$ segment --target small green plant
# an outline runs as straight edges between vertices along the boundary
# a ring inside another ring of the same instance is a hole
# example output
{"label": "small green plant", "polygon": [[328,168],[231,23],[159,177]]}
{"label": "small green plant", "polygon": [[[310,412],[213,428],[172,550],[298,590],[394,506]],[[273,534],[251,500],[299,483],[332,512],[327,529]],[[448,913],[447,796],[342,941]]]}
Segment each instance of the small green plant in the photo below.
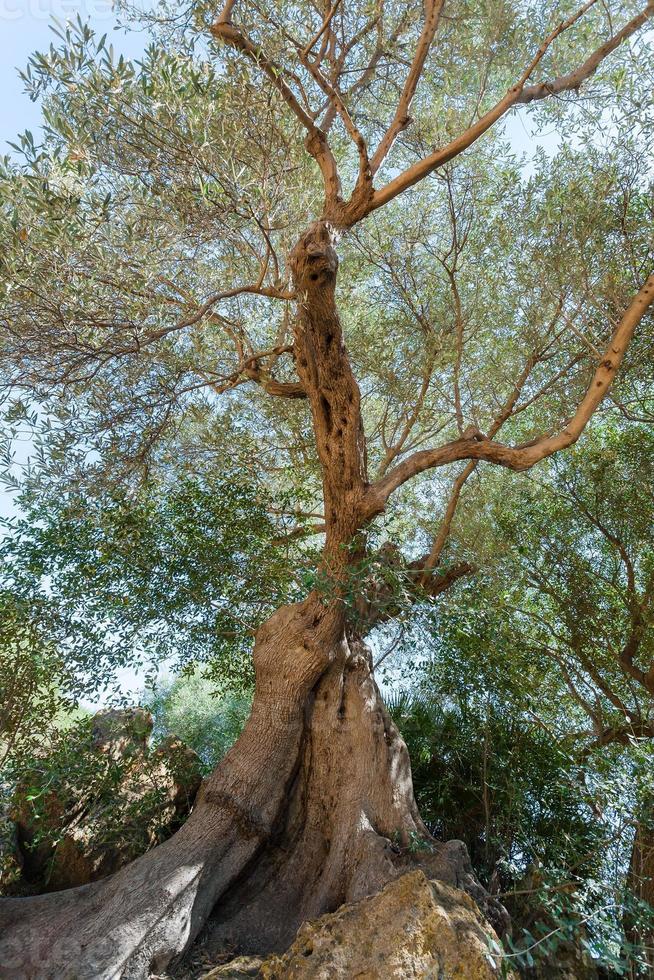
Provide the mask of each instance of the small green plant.
{"label": "small green plant", "polygon": [[101,875],[113,870],[164,840],[187,814],[199,782],[199,759],[181,743],[171,738],[151,747],[147,744],[151,722],[147,713],[141,710],[147,730],[121,730],[114,741],[99,743],[94,718],[83,718],[66,730],[53,733],[48,747],[22,757],[19,768],[11,773],[10,812],[18,827],[27,878],[37,890],[51,886],[66,887],[69,882],[69,865],[81,860],[87,863],[91,873]]}

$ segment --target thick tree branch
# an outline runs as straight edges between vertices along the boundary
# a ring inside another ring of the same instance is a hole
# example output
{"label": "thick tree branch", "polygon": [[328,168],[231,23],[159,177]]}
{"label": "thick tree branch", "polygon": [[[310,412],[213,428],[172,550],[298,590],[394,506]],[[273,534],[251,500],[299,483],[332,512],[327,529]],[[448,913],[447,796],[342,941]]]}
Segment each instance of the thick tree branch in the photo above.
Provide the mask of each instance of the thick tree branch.
{"label": "thick tree branch", "polygon": [[265,391],[272,396],[294,399],[306,399],[307,395],[303,385],[299,382],[280,382],[273,378],[266,372],[259,368],[251,368],[246,370],[247,378],[253,381],[257,384]]}
{"label": "thick tree branch", "polygon": [[439,25],[444,0],[427,0],[425,7],[425,19],[422,32],[393,118],[370,162],[370,169],[373,177],[387,156],[396,138],[411,122],[409,114],[410,106],[414,96],[432,43]]}
{"label": "thick tree branch", "polygon": [[[592,76],[604,59],[624,41],[641,28],[654,13],[654,2],[650,1],[642,12],[634,17],[618,32],[594,51],[588,59],[573,72],[550,81],[526,87],[526,82],[551,43],[593,5],[594,1],[585,5],[572,17],[558,25],[540,47],[539,51],[518,82],[510,88],[501,100],[465,131],[449,143],[421,160],[374,193],[367,207],[366,214],[381,207],[468,148],[487,131],[515,105],[528,103],[567,91],[577,91],[583,82]],[[354,220],[360,220],[361,215]]]}
{"label": "thick tree branch", "polygon": [[294,399],[301,398],[306,398],[306,391],[300,382],[279,382],[270,375],[270,371],[261,367],[259,362],[263,360],[276,359],[282,354],[291,352],[295,349],[291,346],[280,346],[266,351],[256,352],[242,359],[238,366],[229,376],[218,379],[212,379],[203,374],[206,381],[219,395],[252,380],[265,390],[270,395]]}
{"label": "thick tree branch", "polygon": [[567,91],[578,91],[582,83],[592,76],[605,58],[611,53],[618,48],[621,43],[635,33],[654,13],[654,3],[650,2],[644,10],[633,18],[619,31],[606,42],[595,50],[587,60],[578,68],[566,75],[544,82],[529,86],[523,89],[517,101],[521,104],[525,104]]}
{"label": "thick tree branch", "polygon": [[654,274],[652,274],[632,301],[619,323],[599,365],[594,373],[589,386],[574,415],[557,434],[542,436],[524,445],[513,447],[494,441],[476,430],[436,449],[417,452],[399,464],[384,477],[368,488],[367,503],[370,517],[382,511],[391,493],[408,480],[426,470],[461,460],[483,460],[518,471],[529,469],[539,461],[575,443],[578,439],[612,383],[636,328],[654,301]]}

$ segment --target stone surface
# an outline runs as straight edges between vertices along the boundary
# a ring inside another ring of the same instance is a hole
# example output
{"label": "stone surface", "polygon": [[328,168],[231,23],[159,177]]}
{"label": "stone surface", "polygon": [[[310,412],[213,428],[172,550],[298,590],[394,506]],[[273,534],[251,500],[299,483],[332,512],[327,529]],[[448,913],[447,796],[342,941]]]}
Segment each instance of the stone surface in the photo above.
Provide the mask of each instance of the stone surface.
{"label": "stone surface", "polygon": [[428,878],[444,882],[464,891],[473,899],[484,917],[502,938],[510,929],[510,918],[506,909],[499,900],[488,893],[480,884],[475,874],[467,848],[462,841],[454,839],[446,842],[434,842],[433,850],[407,854],[395,863],[400,867],[404,866],[408,872],[417,867],[424,871]]}
{"label": "stone surface", "polygon": [[44,799],[44,812],[38,813],[17,792],[14,812],[24,877],[34,891],[54,891],[92,882],[111,874],[174,832],[188,815],[201,781],[199,759],[194,752],[175,737],[167,737],[151,752],[148,745],[153,723],[151,714],[141,708],[101,711],[93,718],[91,747],[86,749],[99,763],[94,772],[106,770],[110,775],[103,786],[96,783],[79,796],[77,784],[67,796],[68,786],[61,784]]}
{"label": "stone surface", "polygon": [[126,709],[107,709],[97,712],[92,721],[93,744],[98,751],[118,760],[147,752],[148,743],[153,727],[153,717],[147,709],[138,706]]}
{"label": "stone surface", "polygon": [[[236,980],[241,977],[256,976],[263,980],[495,980],[502,976],[499,959],[490,949],[498,949],[497,936],[468,894],[442,881],[430,881],[421,870],[405,874],[391,882],[378,894],[341,908],[301,927],[294,942],[284,955],[268,957],[256,967],[256,958],[232,961],[206,975],[207,979]],[[256,973],[237,973],[243,963]]]}

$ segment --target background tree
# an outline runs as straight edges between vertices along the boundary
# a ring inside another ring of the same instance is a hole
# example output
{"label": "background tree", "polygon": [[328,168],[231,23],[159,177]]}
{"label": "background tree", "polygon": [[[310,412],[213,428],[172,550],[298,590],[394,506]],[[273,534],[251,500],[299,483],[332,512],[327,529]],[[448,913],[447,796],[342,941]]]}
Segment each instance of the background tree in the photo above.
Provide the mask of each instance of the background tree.
{"label": "background tree", "polygon": [[[556,457],[507,495],[507,476],[497,472],[466,484],[449,541],[478,570],[473,580],[447,598],[436,610],[427,608],[405,637],[410,647],[420,637],[422,669],[400,664],[395,676],[413,692],[399,699],[397,718],[411,750],[417,798],[440,836],[462,836],[483,882],[501,889],[513,915],[514,927],[539,925],[544,935],[552,933],[552,902],[566,898],[565,913],[553,938],[561,942],[574,922],[585,924],[582,940],[617,975],[647,976],[651,966],[651,886],[649,868],[651,813],[651,696],[646,685],[651,662],[652,620],[649,608],[652,536],[651,438],[646,397],[641,399],[639,422],[606,405],[589,438],[567,455]],[[537,862],[537,885],[529,884],[531,862]],[[533,954],[549,952],[539,944]]]}
{"label": "background tree", "polygon": [[[642,94],[652,68],[645,26],[653,5],[493,5],[491,12],[453,3],[299,6],[291,13],[230,0],[219,14],[203,6],[160,13],[153,22],[155,42],[139,66],[119,61],[84,26],[66,31],[59,47],[33,58],[25,79],[44,103],[45,143],[23,135],[24,165],[3,169],[3,351],[10,419],[28,418],[34,407],[48,418],[47,467],[51,487],[102,481],[133,491],[143,479],[169,480],[215,453],[287,495],[300,485],[324,542],[311,591],[300,602],[280,607],[255,633],[253,709],[240,739],[207,781],[191,817],[175,837],[92,890],[2,905],[2,957],[18,970],[56,976],[73,959],[80,975],[146,975],[185,949],[218,901],[216,934],[263,949],[284,946],[301,920],[380,886],[394,871],[392,841],[428,836],[413,800],[407,751],[379,698],[363,641],[368,590],[360,574],[380,536],[394,537],[407,581],[431,593],[454,581],[446,543],[461,487],[480,461],[522,471],[576,442],[609,389],[637,330],[652,330],[646,317],[654,292],[640,161],[650,138]],[[516,106],[566,101],[581,89],[589,100],[569,122],[578,150],[524,185],[493,127]],[[441,468],[461,462],[441,525],[415,534],[417,503],[430,514]],[[604,114],[612,116],[616,143],[601,151],[587,144]],[[645,121],[633,140],[623,134],[633,112]],[[341,320],[335,300],[339,260],[344,267]]]}
{"label": "background tree", "polygon": [[154,716],[154,733],[159,736],[172,733],[197,752],[207,771],[212,769],[238,738],[245,724],[251,705],[249,693],[221,691],[219,686],[198,671],[189,676],[179,675],[172,680],[159,683],[153,692],[146,692],[142,700]]}
{"label": "background tree", "polygon": [[111,684],[118,667],[142,665],[149,676],[163,663],[177,670],[196,664],[211,665],[235,690],[252,686],[250,643],[256,628],[279,603],[298,595],[300,586],[288,561],[288,548],[279,547],[280,521],[269,510],[265,487],[249,484],[230,472],[181,476],[173,485],[160,481],[143,484],[131,494],[121,485],[109,490],[69,484],[55,495],[37,480],[18,497],[22,516],[4,522],[5,536],[0,545],[3,578],[7,590],[27,608],[43,609],[41,615],[70,672],[71,693],[83,698]]}
{"label": "background tree", "polygon": [[12,591],[1,590],[0,595],[0,738],[0,772],[11,757],[33,748],[42,741],[59,715],[74,706],[74,677],[62,654],[53,644],[39,616],[44,610],[21,601]]}

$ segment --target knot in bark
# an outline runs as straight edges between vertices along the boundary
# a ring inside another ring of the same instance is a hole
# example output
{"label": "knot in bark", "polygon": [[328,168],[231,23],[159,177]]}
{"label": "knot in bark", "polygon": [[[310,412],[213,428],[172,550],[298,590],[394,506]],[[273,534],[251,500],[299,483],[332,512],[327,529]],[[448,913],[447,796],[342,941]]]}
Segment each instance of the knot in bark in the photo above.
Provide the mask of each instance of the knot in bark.
{"label": "knot in bark", "polygon": [[302,293],[309,294],[326,287],[334,289],[338,267],[338,257],[334,246],[337,236],[335,228],[327,221],[318,221],[313,223],[295,245],[289,256],[289,264],[296,289]]}
{"label": "knot in bark", "polygon": [[229,20],[225,20],[221,17],[211,25],[210,30],[213,36],[227,43],[235,44],[242,38],[239,32]]}

